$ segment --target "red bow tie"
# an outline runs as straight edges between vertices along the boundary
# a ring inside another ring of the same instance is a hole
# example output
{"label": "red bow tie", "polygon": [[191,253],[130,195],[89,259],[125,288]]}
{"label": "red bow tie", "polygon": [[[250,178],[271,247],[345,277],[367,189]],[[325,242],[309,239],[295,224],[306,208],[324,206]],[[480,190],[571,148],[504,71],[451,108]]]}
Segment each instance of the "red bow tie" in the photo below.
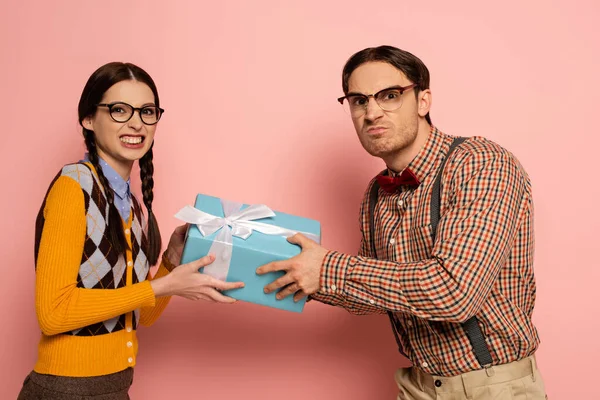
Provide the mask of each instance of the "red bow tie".
{"label": "red bow tie", "polygon": [[412,186],[420,186],[420,181],[410,169],[406,168],[399,176],[392,177],[388,175],[383,175],[388,173],[386,171],[376,177],[377,181],[382,189],[388,193],[395,193],[399,186],[405,185]]}

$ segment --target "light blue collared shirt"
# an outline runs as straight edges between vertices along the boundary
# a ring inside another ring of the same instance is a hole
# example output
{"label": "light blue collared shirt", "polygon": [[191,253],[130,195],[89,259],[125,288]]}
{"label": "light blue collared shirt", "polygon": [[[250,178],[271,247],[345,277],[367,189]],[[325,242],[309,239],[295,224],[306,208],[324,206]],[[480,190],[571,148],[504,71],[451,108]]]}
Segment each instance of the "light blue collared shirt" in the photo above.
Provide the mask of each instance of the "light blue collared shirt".
{"label": "light blue collared shirt", "polygon": [[[114,203],[120,215],[125,222],[127,222],[129,218],[131,210],[131,202],[130,179],[126,181],[107,163],[99,156],[99,163],[102,169],[102,172],[109,182],[109,184],[115,194],[114,199]],[[89,161],[89,154],[86,153],[83,161]]]}

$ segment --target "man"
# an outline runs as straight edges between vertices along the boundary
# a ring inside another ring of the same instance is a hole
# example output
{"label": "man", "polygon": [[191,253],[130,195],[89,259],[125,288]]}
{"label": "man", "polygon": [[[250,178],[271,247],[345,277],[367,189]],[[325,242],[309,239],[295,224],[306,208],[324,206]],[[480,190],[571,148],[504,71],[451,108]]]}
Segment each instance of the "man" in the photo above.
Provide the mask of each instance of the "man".
{"label": "man", "polygon": [[428,70],[421,60],[408,52],[389,46],[363,49],[351,57],[344,67],[342,84],[345,95],[338,100],[347,107],[362,146],[370,154],[383,160],[388,168],[370,182],[361,206],[360,219],[362,242],[358,257],[328,250],[298,234],[288,240],[303,248],[297,257],[259,267],[258,274],[281,269],[287,273],[266,287],[265,292],[278,291],[279,299],[291,295],[298,299],[309,295],[312,299],[343,308],[355,314],[389,313],[401,352],[412,361],[414,367],[397,370],[398,399],[545,399],[545,389],[534,358],[540,340],[531,320],[535,298],[535,284],[533,272],[533,212],[530,181],[513,154],[481,136],[455,142],[453,137],[445,134],[432,125],[429,113],[432,101]]}

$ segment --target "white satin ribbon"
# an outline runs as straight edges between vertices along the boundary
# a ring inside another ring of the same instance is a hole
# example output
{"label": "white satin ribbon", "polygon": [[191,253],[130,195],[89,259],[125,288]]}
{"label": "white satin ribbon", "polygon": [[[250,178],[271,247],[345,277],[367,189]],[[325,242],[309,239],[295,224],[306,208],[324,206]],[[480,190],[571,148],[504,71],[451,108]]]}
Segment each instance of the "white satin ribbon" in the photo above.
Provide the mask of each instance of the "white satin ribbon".
{"label": "white satin ribbon", "polygon": [[233,243],[233,236],[246,240],[255,230],[264,234],[288,237],[300,233],[314,241],[319,242],[319,237],[312,233],[296,231],[269,224],[258,222],[253,220],[276,216],[274,212],[268,207],[264,205],[252,205],[242,210],[243,204],[221,199],[221,203],[224,211],[224,217],[218,217],[188,205],[180,210],[175,217],[187,223],[196,225],[203,236],[207,236],[219,231],[209,250],[209,254],[215,254],[215,261],[204,268],[203,272],[221,280],[226,280],[230,265]]}

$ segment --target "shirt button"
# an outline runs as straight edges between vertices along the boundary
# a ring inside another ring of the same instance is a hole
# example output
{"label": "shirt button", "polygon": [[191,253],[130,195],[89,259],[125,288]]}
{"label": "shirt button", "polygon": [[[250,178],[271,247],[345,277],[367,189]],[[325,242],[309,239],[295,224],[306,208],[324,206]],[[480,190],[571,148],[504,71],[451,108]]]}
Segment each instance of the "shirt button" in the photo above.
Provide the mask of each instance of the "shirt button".
{"label": "shirt button", "polygon": [[442,382],[439,380],[435,380],[434,384],[436,387],[440,387],[442,386]]}
{"label": "shirt button", "polygon": [[404,203],[403,200],[399,200],[398,202],[398,206],[401,207],[402,207]]}
{"label": "shirt button", "polygon": [[130,229],[125,229],[125,234],[128,235],[130,234]]}
{"label": "shirt button", "polygon": [[126,330],[127,332],[131,332],[132,330],[132,328],[131,327],[127,327]]}
{"label": "shirt button", "polygon": [[133,344],[131,343],[133,342],[129,341],[127,343],[127,347],[131,348]]}
{"label": "shirt button", "polygon": [[128,360],[129,363],[132,363],[133,362],[133,358],[131,357],[129,357]]}
{"label": "shirt button", "polygon": [[331,285],[331,289],[332,291],[336,291],[337,289],[336,285]]}
{"label": "shirt button", "polygon": [[132,266],[133,264],[133,262],[132,261],[128,261],[127,264],[127,266]]}
{"label": "shirt button", "polygon": [[407,323],[408,326],[411,327],[413,326],[413,322],[410,320],[408,320]]}
{"label": "shirt button", "polygon": [[391,238],[389,242],[391,245],[395,244],[396,240],[393,238],[392,239]]}
{"label": "shirt button", "polygon": [[427,368],[429,366],[427,362],[424,362],[420,365],[424,368]]}
{"label": "shirt button", "polygon": [[372,299],[369,300],[370,304],[375,304],[375,301]]}

